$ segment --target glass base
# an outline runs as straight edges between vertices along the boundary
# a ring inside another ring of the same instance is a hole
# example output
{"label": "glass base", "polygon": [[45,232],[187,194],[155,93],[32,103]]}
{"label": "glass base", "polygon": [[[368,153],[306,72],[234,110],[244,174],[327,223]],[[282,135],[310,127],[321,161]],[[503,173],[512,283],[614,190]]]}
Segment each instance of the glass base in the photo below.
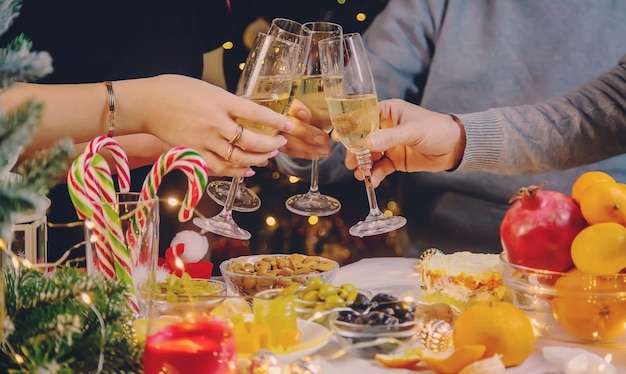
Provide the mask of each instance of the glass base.
{"label": "glass base", "polygon": [[305,216],[328,216],[337,213],[341,208],[341,203],[335,198],[329,196],[318,194],[307,193],[305,194],[301,194],[295,195],[287,199],[285,203],[286,208],[293,213]]}
{"label": "glass base", "polygon": [[[252,212],[258,210],[261,205],[261,200],[255,193],[244,185],[240,184],[237,189],[234,202],[233,203],[232,210],[242,212]],[[224,206],[230,187],[231,181],[217,180],[219,181],[212,181],[207,187],[207,193],[214,201],[223,206]]]}
{"label": "glass base", "polygon": [[251,238],[251,233],[239,227],[231,217],[220,214],[210,218],[201,218],[197,217],[193,219],[193,223],[200,228],[209,232],[226,237],[243,240],[247,240]]}
{"label": "glass base", "polygon": [[379,216],[368,216],[364,221],[360,221],[349,229],[349,233],[353,236],[361,237],[370,236],[386,233],[396,230],[404,226],[408,220],[401,216],[391,216],[381,215]]}

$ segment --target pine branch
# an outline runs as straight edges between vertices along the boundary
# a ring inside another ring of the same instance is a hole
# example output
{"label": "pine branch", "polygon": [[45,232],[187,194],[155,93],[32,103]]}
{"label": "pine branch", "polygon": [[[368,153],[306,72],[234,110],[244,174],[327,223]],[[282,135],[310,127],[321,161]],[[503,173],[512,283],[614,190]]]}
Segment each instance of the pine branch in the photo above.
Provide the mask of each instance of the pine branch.
{"label": "pine branch", "polygon": [[[5,300],[7,315],[6,344],[1,348],[4,354],[0,356],[0,369],[9,372],[22,369],[31,372],[54,368],[54,372],[95,372],[101,355],[104,354],[104,372],[112,373],[131,372],[141,372],[142,351],[135,342],[131,324],[131,312],[126,302],[128,288],[118,280],[105,280],[100,276],[89,276],[82,270],[66,266],[58,269],[54,274],[47,276],[35,270],[22,268],[5,273]],[[23,362],[19,365],[10,353],[10,347],[19,347]],[[101,321],[105,325],[104,339],[105,343],[103,354],[101,345],[103,337]],[[80,297],[83,293],[89,295],[92,303],[87,303]],[[103,321],[95,314],[92,307],[98,311]]]}
{"label": "pine branch", "polygon": [[10,48],[5,48],[0,51],[0,87],[5,88],[16,82],[32,82],[37,80],[52,72],[52,59],[49,53],[45,52],[30,52],[31,43],[22,35],[20,35],[9,44]]}
{"label": "pine branch", "polygon": [[49,191],[56,183],[57,178],[66,170],[74,149],[74,145],[71,140],[67,139],[61,141],[49,148],[38,152],[29,159],[25,161],[16,168],[15,172],[23,177],[23,182],[28,185],[30,190],[41,195],[46,195]]}
{"label": "pine branch", "polygon": [[3,34],[9,28],[13,21],[19,14],[19,10],[21,6],[21,0],[12,0],[10,1],[4,1],[0,2],[0,34]]}
{"label": "pine branch", "polygon": [[30,140],[37,126],[41,116],[42,104],[35,100],[29,100],[20,104],[14,112],[5,114],[0,117],[0,169],[7,167],[13,166],[8,164],[9,160],[16,159],[23,148]]}

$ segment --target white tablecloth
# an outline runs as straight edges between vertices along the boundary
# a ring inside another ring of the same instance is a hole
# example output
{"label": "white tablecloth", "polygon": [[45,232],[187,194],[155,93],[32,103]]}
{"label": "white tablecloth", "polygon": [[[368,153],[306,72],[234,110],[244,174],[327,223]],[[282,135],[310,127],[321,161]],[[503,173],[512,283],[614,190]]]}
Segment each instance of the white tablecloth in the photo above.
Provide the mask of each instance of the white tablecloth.
{"label": "white tablecloth", "polygon": [[[373,293],[386,292],[396,295],[419,290],[420,278],[413,268],[418,259],[397,257],[392,258],[369,258],[341,267],[333,283],[337,285],[348,282],[360,288],[369,290]],[[329,358],[340,349],[340,345],[333,339],[316,354],[326,374],[345,374],[349,373],[368,374],[387,374],[391,373],[402,374],[413,374],[417,372],[403,369],[392,369],[386,368],[375,360],[369,360],[356,358],[349,355],[344,355],[336,359]],[[535,352],[520,366],[507,369],[507,374],[519,374],[523,373],[542,374],[555,374],[561,372],[542,358],[541,347],[558,345],[562,346],[581,347],[604,357],[608,354],[612,354],[612,362],[618,369],[618,373],[626,373],[626,350],[613,350],[595,346],[595,347],[570,344],[539,338],[536,343]],[[424,374],[435,373],[431,371],[418,371]]]}

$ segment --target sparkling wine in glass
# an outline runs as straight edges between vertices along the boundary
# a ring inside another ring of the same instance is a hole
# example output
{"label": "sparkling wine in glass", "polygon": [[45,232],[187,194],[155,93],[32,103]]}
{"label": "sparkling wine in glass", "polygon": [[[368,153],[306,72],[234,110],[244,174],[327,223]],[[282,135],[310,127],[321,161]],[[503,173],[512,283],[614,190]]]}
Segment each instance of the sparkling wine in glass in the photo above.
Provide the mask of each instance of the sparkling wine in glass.
{"label": "sparkling wine in glass", "polygon": [[325,95],[331,120],[335,131],[344,146],[350,151],[356,155],[359,167],[363,175],[370,209],[367,217],[350,228],[349,233],[354,236],[362,237],[386,233],[403,227],[406,223],[406,218],[399,216],[388,216],[382,213],[378,206],[375,191],[371,181],[371,155],[365,141],[367,135],[379,128],[379,116],[375,86],[368,59],[359,33],[351,33],[345,35],[320,41],[319,47]]}
{"label": "sparkling wine in glass", "polygon": [[279,37],[293,42],[298,44],[300,48],[297,57],[296,65],[292,82],[292,87],[289,100],[286,111],[288,111],[292,102],[296,95],[302,82],[302,77],[305,72],[307,59],[311,41],[311,33],[304,33],[302,24],[293,20],[285,18],[274,18],[271,23],[267,33],[271,35],[275,35]]}
{"label": "sparkling wine in glass", "polygon": [[[242,97],[280,113],[285,113],[289,99],[294,71],[296,67],[295,59],[299,50],[299,45],[276,36],[263,33],[259,33],[249,54],[238,83],[236,94]],[[222,236],[244,240],[250,239],[251,234],[237,225],[232,216],[234,201],[243,178],[232,178],[222,211],[213,217],[207,218],[194,217],[193,223],[202,229]],[[248,130],[268,135],[276,135],[279,130],[247,120],[237,119],[238,123]]]}
{"label": "sparkling wine in glass", "polygon": [[[300,48],[297,54],[297,65],[295,69],[288,104],[283,113],[287,112],[302,80],[302,76],[311,38],[310,35],[302,34],[302,24],[292,20],[284,18],[274,18],[266,33],[298,44]],[[243,182],[243,178],[240,178],[234,199],[232,208],[234,211],[247,212],[257,211],[261,205],[261,201],[257,194],[252,190],[246,187]],[[224,205],[231,185],[230,181],[220,180],[210,182],[207,188],[207,192],[210,197],[220,205]]]}
{"label": "sparkling wine in glass", "polygon": [[[326,38],[342,36],[342,29],[340,25],[329,22],[309,22],[302,25],[302,35],[310,35],[310,46],[306,55],[307,57],[301,83],[296,92],[295,97],[306,105],[311,111],[313,115],[314,125],[318,126],[329,135],[333,128],[328,115],[328,107],[325,99],[320,62],[318,43]],[[309,189],[306,193],[292,196],[285,201],[287,209],[294,213],[305,216],[328,216],[340,211],[341,205],[337,199],[320,193],[318,184],[319,168],[319,160],[316,156],[311,163],[311,178]]]}

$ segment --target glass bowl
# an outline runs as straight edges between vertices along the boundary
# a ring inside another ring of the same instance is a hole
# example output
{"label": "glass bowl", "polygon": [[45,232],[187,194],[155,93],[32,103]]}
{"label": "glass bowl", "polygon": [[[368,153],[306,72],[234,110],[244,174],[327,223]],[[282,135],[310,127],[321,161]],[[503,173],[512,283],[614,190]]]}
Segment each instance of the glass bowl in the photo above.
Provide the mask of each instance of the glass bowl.
{"label": "glass bowl", "polygon": [[[295,310],[298,318],[305,320],[311,320],[324,326],[329,329],[331,328],[329,323],[328,316],[330,313],[335,308],[327,305],[325,301],[315,301],[305,300],[298,297],[298,293],[296,293],[295,302]],[[359,294],[363,295],[369,299],[372,297],[372,293],[367,290],[356,288],[356,290]],[[350,306],[352,304],[347,302],[346,306]]]}
{"label": "glass bowl", "polygon": [[409,343],[418,338],[419,332],[419,320],[415,319],[406,322],[388,325],[389,324],[376,324],[376,325],[353,323],[340,320],[340,316],[347,312],[342,311],[338,312],[336,311],[329,314],[328,319],[331,328],[335,335],[337,340],[345,351],[354,356],[364,358],[373,358],[377,354],[389,354],[397,350],[402,346]]}
{"label": "glass bowl", "polygon": [[221,301],[226,294],[226,290],[227,290],[225,282],[212,279],[201,279],[195,278],[191,280],[195,287],[186,288],[180,287],[178,289],[166,291],[166,286],[159,282],[152,295],[153,302],[158,303],[180,303],[189,302],[212,301],[212,300]]}
{"label": "glass bowl", "polygon": [[503,280],[514,305],[523,310],[531,320],[536,334],[552,339],[568,342],[609,344],[626,349],[626,274],[600,275],[585,274],[577,270],[565,273],[535,269],[509,263],[504,253],[500,255],[503,265]]}
{"label": "glass bowl", "polygon": [[222,262],[219,268],[230,292],[235,295],[252,297],[258,292],[269,289],[278,288],[285,288],[295,283],[304,285],[312,278],[321,278],[326,284],[333,281],[339,266],[338,262],[319,256],[310,256],[298,254],[270,254],[268,255],[252,255],[233,258]]}

